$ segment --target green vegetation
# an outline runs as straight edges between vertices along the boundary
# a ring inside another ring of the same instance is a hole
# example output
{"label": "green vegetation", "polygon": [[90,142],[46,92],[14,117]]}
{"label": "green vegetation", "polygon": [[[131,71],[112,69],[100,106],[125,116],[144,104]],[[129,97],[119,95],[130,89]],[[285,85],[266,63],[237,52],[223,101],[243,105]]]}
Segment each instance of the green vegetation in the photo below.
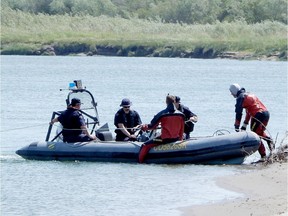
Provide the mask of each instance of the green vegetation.
{"label": "green vegetation", "polygon": [[272,5],[269,0],[148,0],[25,0],[1,0],[1,54],[52,55],[63,55],[83,53],[91,55],[95,54],[125,56],[193,57],[210,58],[217,57],[226,52],[233,52],[252,53],[254,57],[262,55],[275,55],[286,60],[287,56],[287,0],[274,0]]}
{"label": "green vegetation", "polygon": [[50,15],[63,15],[68,14],[71,16],[82,16],[88,15],[96,17],[103,15],[111,17],[131,18],[131,17],[156,21],[160,20],[161,22],[168,23],[204,24],[212,24],[218,21],[221,22],[225,21],[232,22],[242,20],[249,24],[262,22],[268,20],[281,22],[287,24],[287,0],[197,0],[2,0],[1,5],[8,7],[14,10],[18,10],[35,14],[43,13]]}

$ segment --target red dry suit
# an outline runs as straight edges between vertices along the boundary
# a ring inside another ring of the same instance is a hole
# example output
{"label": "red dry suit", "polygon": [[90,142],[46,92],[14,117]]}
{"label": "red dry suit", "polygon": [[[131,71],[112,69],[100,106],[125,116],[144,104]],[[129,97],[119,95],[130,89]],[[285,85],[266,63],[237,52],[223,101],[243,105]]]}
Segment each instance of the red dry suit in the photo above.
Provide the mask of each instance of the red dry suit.
{"label": "red dry suit", "polygon": [[166,109],[165,109],[160,112],[154,117],[149,125],[144,125],[141,130],[156,129],[159,124],[161,124],[161,136],[156,138],[156,139],[149,140],[142,145],[140,149],[139,156],[139,161],[141,164],[144,160],[146,155],[147,155],[151,148],[158,145],[163,144],[174,142],[178,140],[182,140],[183,139],[184,127],[184,121],[185,117],[184,114],[177,110],[175,112],[174,108],[174,104],[169,104]]}
{"label": "red dry suit", "polygon": [[[266,127],[268,123],[270,116],[269,112],[265,106],[259,99],[258,97],[253,94],[249,93],[246,92],[244,88],[242,88],[237,92],[237,96],[235,108],[236,116],[234,125],[236,130],[239,130],[240,125],[241,121],[243,108],[247,109],[246,110],[246,114],[245,119],[243,125],[241,129],[245,130],[251,118],[251,122],[250,126],[251,130],[257,134],[262,138],[267,141],[268,145],[271,151],[271,149],[272,139],[265,133]],[[262,142],[261,140],[261,142],[258,150],[261,156],[262,157],[266,156],[265,148]]]}

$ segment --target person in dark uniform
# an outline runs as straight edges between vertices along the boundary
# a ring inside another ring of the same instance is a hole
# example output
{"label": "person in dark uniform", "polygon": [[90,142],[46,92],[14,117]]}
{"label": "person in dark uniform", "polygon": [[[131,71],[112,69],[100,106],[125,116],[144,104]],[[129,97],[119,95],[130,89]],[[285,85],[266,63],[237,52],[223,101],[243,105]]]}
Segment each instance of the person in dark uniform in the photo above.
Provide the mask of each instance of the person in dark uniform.
{"label": "person in dark uniform", "polygon": [[73,142],[85,142],[93,140],[97,139],[96,138],[96,136],[89,133],[85,123],[85,121],[82,115],[79,111],[81,106],[81,100],[77,98],[72,98],[71,103],[65,111],[61,113],[58,117],[54,118],[50,123],[51,125],[55,123],[55,122],[59,122],[62,124],[63,128],[62,133],[63,137],[63,141],[66,142],[72,143]]}
{"label": "person in dark uniform", "polygon": [[190,138],[190,134],[194,129],[194,122],[195,124],[198,120],[198,119],[197,115],[190,110],[187,106],[185,106],[180,102],[181,98],[179,96],[175,96],[175,107],[181,112],[185,115],[185,122],[184,129],[185,139],[189,139]]}
{"label": "person in dark uniform", "polygon": [[127,98],[124,98],[119,106],[123,107],[116,112],[114,119],[114,124],[116,127],[115,134],[116,132],[116,141],[134,141],[137,139],[135,133],[142,123],[140,116],[137,111],[131,109],[131,105],[132,105],[131,101]]}

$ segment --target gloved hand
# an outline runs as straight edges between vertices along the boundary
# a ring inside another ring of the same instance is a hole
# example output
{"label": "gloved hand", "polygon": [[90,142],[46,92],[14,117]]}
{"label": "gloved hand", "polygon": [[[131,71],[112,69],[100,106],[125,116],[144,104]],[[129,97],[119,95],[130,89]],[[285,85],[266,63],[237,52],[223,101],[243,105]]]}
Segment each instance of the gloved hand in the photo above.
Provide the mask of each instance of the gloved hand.
{"label": "gloved hand", "polygon": [[189,119],[189,120],[193,122],[194,123],[196,123],[198,121],[198,117],[196,116],[194,116]]}
{"label": "gloved hand", "polygon": [[141,126],[141,130],[145,131],[148,130],[148,125],[146,124],[142,124]]}
{"label": "gloved hand", "polygon": [[246,131],[247,124],[244,122],[241,128],[241,130]]}

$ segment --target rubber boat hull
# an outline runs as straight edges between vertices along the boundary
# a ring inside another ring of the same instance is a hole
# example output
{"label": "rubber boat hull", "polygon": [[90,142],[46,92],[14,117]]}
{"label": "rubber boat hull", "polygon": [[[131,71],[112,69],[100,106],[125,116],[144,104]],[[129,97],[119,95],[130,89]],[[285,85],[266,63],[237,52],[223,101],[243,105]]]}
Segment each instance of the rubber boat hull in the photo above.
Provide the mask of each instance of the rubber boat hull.
{"label": "rubber boat hull", "polygon": [[[198,138],[193,138],[189,140],[157,146],[151,149],[146,158],[145,163],[168,164],[181,164],[185,163],[202,164],[242,164],[245,158],[258,150],[260,139],[254,132],[240,132],[226,135]],[[34,142],[27,146],[16,151],[17,154],[26,159],[33,160],[47,160],[70,161],[114,162],[137,163],[138,161],[138,154],[142,143],[138,142],[92,141],[94,142],[82,143],[45,142]]]}

